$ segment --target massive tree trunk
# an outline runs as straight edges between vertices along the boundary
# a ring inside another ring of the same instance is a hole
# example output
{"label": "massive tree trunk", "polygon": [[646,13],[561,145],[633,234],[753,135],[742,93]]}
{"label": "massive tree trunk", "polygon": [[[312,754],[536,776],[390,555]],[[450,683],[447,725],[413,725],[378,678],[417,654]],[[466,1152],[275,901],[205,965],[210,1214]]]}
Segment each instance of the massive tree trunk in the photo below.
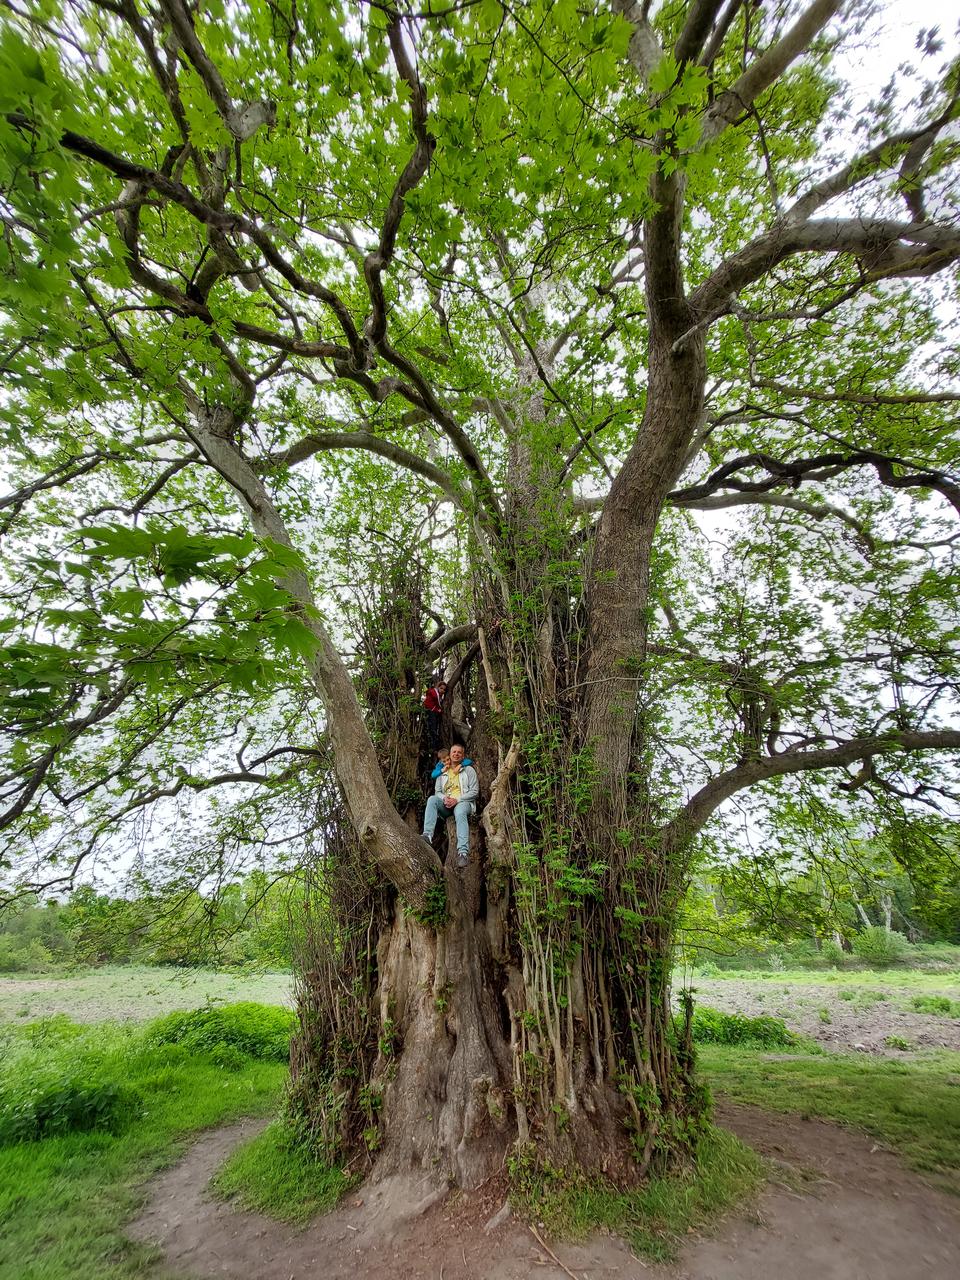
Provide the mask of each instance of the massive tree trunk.
{"label": "massive tree trunk", "polygon": [[[335,915],[347,903],[347,916],[330,928],[300,983],[303,1029],[295,1051],[293,1110],[323,1136],[327,1153],[336,1159],[364,1157],[378,1176],[419,1170],[458,1187],[473,1187],[495,1172],[515,1143],[556,1164],[602,1173],[623,1183],[643,1176],[654,1161],[691,1147],[704,1103],[692,1079],[689,1028],[673,1031],[668,989],[673,923],[686,869],[676,848],[668,853],[651,820],[638,769],[619,780],[615,805],[611,803],[610,772],[585,728],[598,671],[620,676],[623,650],[600,665],[594,652],[584,652],[585,594],[568,541],[549,535],[550,520],[562,529],[564,495],[555,489],[537,502],[513,504],[508,551],[482,588],[478,678],[468,751],[481,767],[483,808],[467,870],[456,871],[450,827],[443,885],[424,910],[411,911],[398,896],[370,888],[359,916],[349,893],[329,892],[328,910]],[[391,792],[409,794],[410,763],[419,754],[414,725],[400,751],[389,698],[372,697],[366,680],[374,741],[391,745],[386,771]],[[636,669],[632,669],[621,713],[630,754],[636,709]],[[340,817],[338,836],[354,869],[362,865],[362,852]],[[641,554],[631,557],[645,581],[649,571],[650,536]],[[338,1027],[351,1021],[352,1046],[341,1052]],[[422,634],[406,641],[426,659]],[[343,1013],[342,1003],[357,1002],[363,1015]],[[408,822],[420,820],[420,805],[409,807]],[[528,477],[518,457],[517,477]]]}

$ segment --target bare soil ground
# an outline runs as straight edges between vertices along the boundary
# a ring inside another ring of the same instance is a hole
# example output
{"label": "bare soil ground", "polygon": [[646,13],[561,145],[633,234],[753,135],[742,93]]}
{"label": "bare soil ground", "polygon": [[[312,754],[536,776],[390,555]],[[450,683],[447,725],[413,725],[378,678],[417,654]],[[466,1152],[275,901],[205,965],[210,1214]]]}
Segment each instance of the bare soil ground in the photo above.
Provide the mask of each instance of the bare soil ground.
{"label": "bare soil ground", "polygon": [[48,1017],[62,1013],[79,1022],[96,1022],[105,1020],[142,1021],[175,1009],[200,1007],[209,1001],[248,1001],[292,1005],[292,977],[284,973],[234,974],[201,969],[130,966],[84,969],[57,975],[0,975],[0,1020],[15,1021]]}
{"label": "bare soil ground", "polygon": [[298,1230],[215,1200],[206,1185],[233,1145],[256,1132],[252,1122],[205,1135],[181,1163],[155,1180],[144,1212],[129,1230],[134,1238],[156,1244],[173,1276],[202,1280],[527,1280],[736,1280],[956,1280],[960,1255],[960,1200],[935,1190],[872,1140],[825,1122],[769,1114],[755,1108],[727,1105],[720,1110],[720,1121],[774,1163],[772,1179],[755,1204],[725,1219],[710,1236],[690,1237],[671,1266],[653,1265],[637,1259],[623,1240],[603,1235],[581,1244],[537,1240],[529,1228],[508,1217],[490,1226],[502,1201],[503,1187],[492,1187],[476,1197],[439,1202],[427,1186],[395,1182],[359,1189],[335,1210]]}
{"label": "bare soil ground", "polygon": [[[782,1018],[791,1029],[812,1038],[834,1051],[856,1050],[889,1055],[903,1051],[885,1044],[887,1037],[897,1036],[916,1048],[946,1048],[960,1051],[960,1019],[916,1012],[907,1007],[911,996],[920,993],[891,987],[884,992],[870,986],[854,988],[821,982],[787,983],[775,979],[694,978],[697,1003],[750,1017],[769,1015]],[[957,1000],[956,986],[945,981],[939,992]]]}

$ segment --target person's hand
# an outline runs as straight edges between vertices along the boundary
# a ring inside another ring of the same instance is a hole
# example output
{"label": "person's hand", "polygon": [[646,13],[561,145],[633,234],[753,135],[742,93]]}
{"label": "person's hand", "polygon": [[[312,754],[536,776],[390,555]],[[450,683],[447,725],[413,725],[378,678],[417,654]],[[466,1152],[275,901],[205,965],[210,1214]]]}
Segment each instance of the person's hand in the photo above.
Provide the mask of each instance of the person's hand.
{"label": "person's hand", "polygon": [[456,802],[454,798],[450,796],[444,796],[444,803],[447,808],[451,808],[455,807]]}

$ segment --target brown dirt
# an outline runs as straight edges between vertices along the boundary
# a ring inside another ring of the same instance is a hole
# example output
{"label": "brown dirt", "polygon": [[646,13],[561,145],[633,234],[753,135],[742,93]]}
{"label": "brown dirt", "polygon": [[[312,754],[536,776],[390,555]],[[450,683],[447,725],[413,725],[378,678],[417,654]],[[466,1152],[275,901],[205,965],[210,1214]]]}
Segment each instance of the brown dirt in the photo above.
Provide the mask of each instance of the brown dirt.
{"label": "brown dirt", "polygon": [[[743,1014],[750,1017],[770,1015],[782,1018],[791,1029],[816,1040],[831,1050],[853,1050],[898,1057],[902,1051],[885,1044],[887,1036],[898,1036],[917,1049],[942,1048],[960,1051],[960,1019],[919,1013],[904,1007],[911,995],[922,994],[918,991],[891,991],[887,997],[877,1000],[863,999],[859,992],[854,1000],[841,999],[840,992],[845,988],[823,983],[797,984],[779,983],[774,979],[712,979],[697,976],[694,980],[697,1002],[726,1012]],[[955,986],[945,984],[942,993],[957,999]],[[830,1021],[823,1021],[821,1010],[825,1011]]]}
{"label": "brown dirt", "polygon": [[253,1121],[206,1135],[181,1163],[156,1179],[144,1212],[129,1230],[136,1239],[156,1243],[177,1276],[226,1280],[424,1280],[576,1280],[956,1280],[960,1255],[960,1201],[930,1187],[870,1139],[826,1122],[769,1114],[755,1107],[723,1105],[719,1121],[768,1158],[785,1167],[782,1183],[775,1174],[754,1205],[725,1219],[711,1236],[689,1238],[674,1265],[658,1266],[637,1260],[622,1240],[602,1235],[580,1245],[537,1241],[528,1228],[511,1219],[487,1226],[503,1201],[503,1183],[495,1181],[462,1200],[438,1201],[428,1185],[396,1180],[360,1190],[332,1212],[299,1230],[214,1200],[207,1188],[209,1178],[235,1144],[259,1128]]}

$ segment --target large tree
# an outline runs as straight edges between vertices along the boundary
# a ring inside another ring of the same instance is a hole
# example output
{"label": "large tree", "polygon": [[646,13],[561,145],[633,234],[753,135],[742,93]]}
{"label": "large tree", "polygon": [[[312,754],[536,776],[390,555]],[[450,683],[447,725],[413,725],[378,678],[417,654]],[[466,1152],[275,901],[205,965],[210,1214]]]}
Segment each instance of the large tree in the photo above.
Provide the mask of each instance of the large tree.
{"label": "large tree", "polygon": [[[294,1102],[333,1155],[367,1142],[382,1172],[424,1167],[467,1187],[490,1174],[515,1139],[624,1177],[693,1139],[702,1107],[683,1033],[670,1030],[669,969],[677,911],[701,837],[722,805],[752,791],[789,813],[812,785],[919,801],[948,791],[956,676],[956,353],[948,346],[960,240],[957,199],[958,64],[933,31],[920,34],[913,67],[866,104],[842,80],[878,19],[840,0],[577,4],[571,0],[369,3],[17,0],[2,42],[4,239],[3,422],[6,445],[3,825],[33,887],[71,878],[154,805],[172,827],[145,837],[145,857],[179,838],[174,803],[225,786],[230,799],[205,808],[186,860],[199,881],[247,842],[316,850],[315,944],[303,961]],[[466,873],[444,865],[409,820],[417,790],[417,688],[443,662],[485,783],[479,837]]]}

